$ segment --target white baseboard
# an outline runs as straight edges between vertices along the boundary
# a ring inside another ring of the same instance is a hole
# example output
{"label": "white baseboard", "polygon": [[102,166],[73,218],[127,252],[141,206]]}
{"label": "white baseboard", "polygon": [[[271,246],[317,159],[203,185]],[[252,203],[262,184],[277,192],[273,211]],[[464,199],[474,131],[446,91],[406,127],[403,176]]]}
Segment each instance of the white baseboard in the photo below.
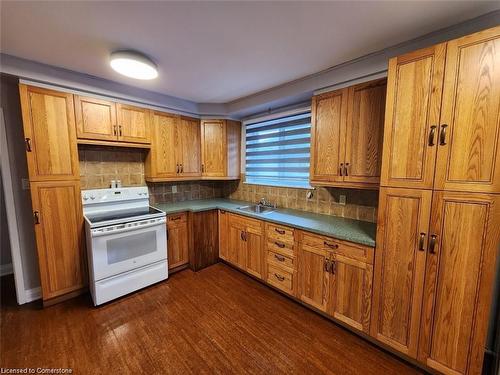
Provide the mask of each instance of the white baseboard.
{"label": "white baseboard", "polygon": [[25,290],[25,303],[28,303],[36,300],[41,299],[42,295],[41,291],[41,287],[38,287],[34,288]]}
{"label": "white baseboard", "polygon": [[4,264],[0,265],[0,277],[3,276],[8,275],[13,273],[13,264],[11,263],[9,264]]}

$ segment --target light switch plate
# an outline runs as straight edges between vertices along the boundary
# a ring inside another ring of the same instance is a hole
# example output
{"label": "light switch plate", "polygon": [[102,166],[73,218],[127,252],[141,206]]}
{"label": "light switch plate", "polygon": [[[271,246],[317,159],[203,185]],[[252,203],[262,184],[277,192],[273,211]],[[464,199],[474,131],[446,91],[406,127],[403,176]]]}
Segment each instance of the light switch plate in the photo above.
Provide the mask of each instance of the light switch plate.
{"label": "light switch plate", "polygon": [[346,195],[340,195],[339,198],[339,204],[342,205],[346,205]]}

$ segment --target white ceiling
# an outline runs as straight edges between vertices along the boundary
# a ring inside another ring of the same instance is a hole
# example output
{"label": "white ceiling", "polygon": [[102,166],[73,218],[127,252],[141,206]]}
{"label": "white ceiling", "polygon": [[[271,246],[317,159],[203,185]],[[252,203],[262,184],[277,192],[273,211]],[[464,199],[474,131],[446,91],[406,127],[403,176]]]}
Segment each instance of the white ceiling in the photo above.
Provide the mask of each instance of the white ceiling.
{"label": "white ceiling", "polygon": [[[37,1],[1,1],[1,52],[119,82],[201,103],[224,103],[250,95],[370,53],[500,8],[499,1],[421,1],[253,2],[236,1],[230,2],[192,2],[106,1],[100,2],[78,1],[55,2]],[[140,50],[152,57],[159,67],[160,77],[154,81],[137,81],[123,77],[111,70],[108,61],[110,51],[123,48]]]}

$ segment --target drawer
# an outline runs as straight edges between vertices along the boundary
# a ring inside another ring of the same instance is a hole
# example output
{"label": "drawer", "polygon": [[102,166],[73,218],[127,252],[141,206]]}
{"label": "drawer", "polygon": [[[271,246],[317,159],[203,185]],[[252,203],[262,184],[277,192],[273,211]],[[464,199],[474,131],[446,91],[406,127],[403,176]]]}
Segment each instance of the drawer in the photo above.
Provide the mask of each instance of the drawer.
{"label": "drawer", "polygon": [[230,222],[235,223],[237,223],[245,227],[246,231],[259,235],[261,235],[263,230],[263,222],[260,220],[249,218],[242,216],[234,214],[230,214]]}
{"label": "drawer", "polygon": [[167,221],[168,225],[174,225],[179,223],[183,223],[187,222],[187,215],[186,211],[181,213],[168,215],[167,217]]}
{"label": "drawer", "polygon": [[289,257],[273,251],[268,251],[267,254],[267,260],[268,264],[279,267],[284,267],[290,269],[290,271],[293,271],[294,267],[294,258]]}
{"label": "drawer", "polygon": [[290,294],[293,294],[293,272],[288,272],[279,268],[275,267],[271,265],[268,265],[268,269],[267,282],[272,285]]}
{"label": "drawer", "polygon": [[267,249],[274,252],[290,257],[294,257],[295,253],[294,252],[294,245],[290,243],[283,242],[271,238],[267,238]]}
{"label": "drawer", "polygon": [[282,242],[293,243],[294,241],[294,234],[295,230],[289,227],[278,225],[267,223],[266,226],[266,234],[268,238],[275,239]]}

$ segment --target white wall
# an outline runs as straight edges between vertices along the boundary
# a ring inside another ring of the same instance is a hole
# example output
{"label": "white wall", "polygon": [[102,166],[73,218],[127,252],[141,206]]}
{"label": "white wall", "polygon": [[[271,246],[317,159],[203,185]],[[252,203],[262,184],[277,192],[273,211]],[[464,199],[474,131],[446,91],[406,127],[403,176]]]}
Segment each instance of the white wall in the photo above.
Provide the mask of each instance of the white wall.
{"label": "white wall", "polygon": [[0,172],[0,276],[4,274],[9,267],[6,267],[12,264],[11,255],[11,251],[9,234],[7,225],[7,216],[5,207],[4,192],[2,186],[2,176]]}

